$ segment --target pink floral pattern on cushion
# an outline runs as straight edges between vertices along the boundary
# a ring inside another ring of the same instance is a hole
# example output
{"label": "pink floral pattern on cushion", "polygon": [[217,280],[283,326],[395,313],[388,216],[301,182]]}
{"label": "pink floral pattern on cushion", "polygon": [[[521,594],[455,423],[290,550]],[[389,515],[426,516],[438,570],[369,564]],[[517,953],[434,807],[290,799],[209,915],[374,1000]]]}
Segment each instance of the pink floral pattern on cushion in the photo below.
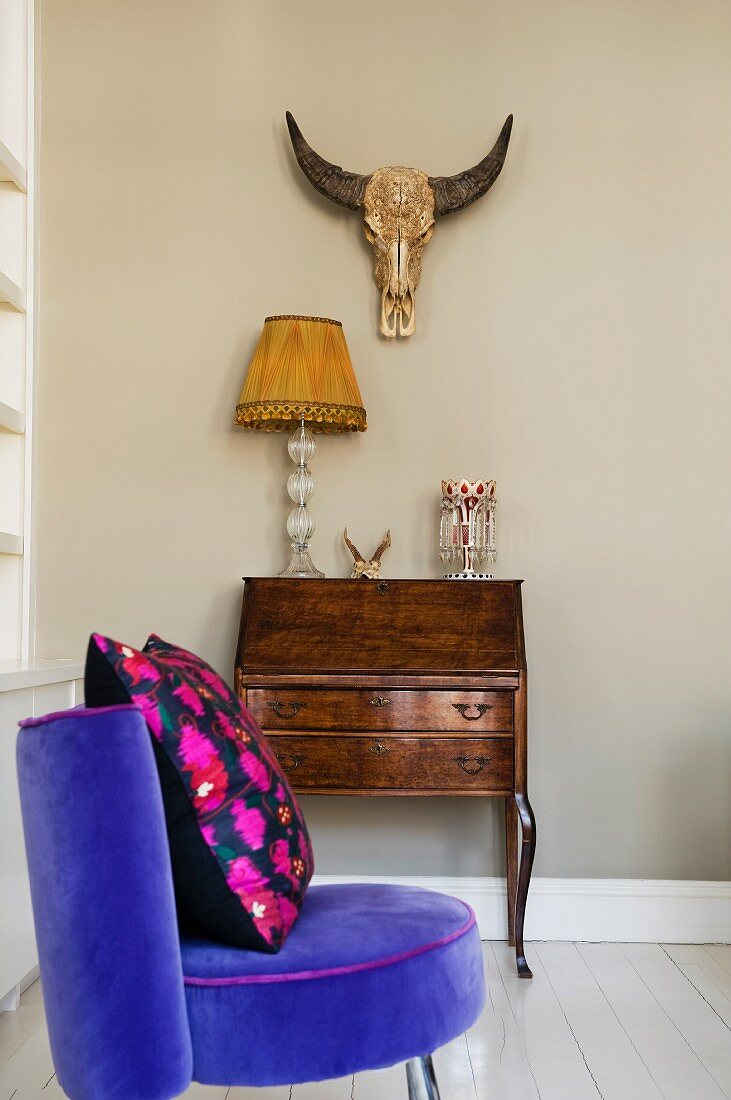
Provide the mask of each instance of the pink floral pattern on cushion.
{"label": "pink floral pattern on cushion", "polygon": [[278,951],[295,921],[314,868],[312,849],[302,813],[282,770],[257,723],[223,680],[202,659],[153,635],[141,652],[97,634],[91,637],[133,702],[145,716],[148,727],[176,768],[194,810],[202,836],[232,892],[251,921],[251,927],[263,950]]}

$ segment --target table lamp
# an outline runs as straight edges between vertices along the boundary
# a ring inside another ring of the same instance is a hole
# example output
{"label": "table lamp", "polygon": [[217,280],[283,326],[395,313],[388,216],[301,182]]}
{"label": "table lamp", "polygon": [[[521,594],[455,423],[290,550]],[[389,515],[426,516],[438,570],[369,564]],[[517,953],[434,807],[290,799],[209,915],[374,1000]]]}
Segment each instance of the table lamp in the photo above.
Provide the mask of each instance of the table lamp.
{"label": "table lamp", "polygon": [[306,504],[314,489],[314,481],[309,466],[317,448],[313,432],[339,433],[366,430],[366,415],[350,358],[341,322],[326,318],[288,315],[266,317],[260,339],[249,366],[236,412],[236,424],[244,428],[292,432],[287,451],[297,466],[287,481],[288,493],[295,505],[287,519],[287,530],[291,540],[292,556],[289,565],[278,575],[297,578],[324,577],[323,573],[315,568],[309,553],[309,542],[316,526]]}

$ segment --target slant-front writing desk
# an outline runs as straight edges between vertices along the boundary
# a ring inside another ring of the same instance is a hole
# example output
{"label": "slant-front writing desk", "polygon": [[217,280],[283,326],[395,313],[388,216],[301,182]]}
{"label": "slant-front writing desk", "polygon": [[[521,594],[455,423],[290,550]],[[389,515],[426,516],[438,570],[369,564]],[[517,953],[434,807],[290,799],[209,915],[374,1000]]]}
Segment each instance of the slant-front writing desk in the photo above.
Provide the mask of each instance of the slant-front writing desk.
{"label": "slant-front writing desk", "polygon": [[[246,579],[235,673],[237,691],[267,734],[296,792],[344,795],[438,795],[505,798],[509,939],[515,946],[519,976],[532,977],[523,950],[523,923],[536,839],[535,820],[527,795],[527,691],[520,581],[431,581],[295,580],[287,578]],[[523,835],[519,859],[518,820]]]}

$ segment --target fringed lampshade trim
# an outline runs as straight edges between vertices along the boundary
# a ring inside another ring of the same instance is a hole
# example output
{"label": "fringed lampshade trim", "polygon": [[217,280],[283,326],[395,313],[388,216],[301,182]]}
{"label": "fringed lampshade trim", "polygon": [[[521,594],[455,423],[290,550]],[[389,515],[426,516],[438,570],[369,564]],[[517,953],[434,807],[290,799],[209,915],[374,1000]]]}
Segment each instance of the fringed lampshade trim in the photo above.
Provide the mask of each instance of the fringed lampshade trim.
{"label": "fringed lampshade trim", "polygon": [[363,407],[338,404],[316,403],[306,403],[294,401],[271,401],[269,402],[247,402],[237,404],[235,423],[241,427],[269,431],[287,431],[295,429],[303,418],[311,431],[332,434],[337,434],[352,431],[365,431],[367,426],[366,412]]}

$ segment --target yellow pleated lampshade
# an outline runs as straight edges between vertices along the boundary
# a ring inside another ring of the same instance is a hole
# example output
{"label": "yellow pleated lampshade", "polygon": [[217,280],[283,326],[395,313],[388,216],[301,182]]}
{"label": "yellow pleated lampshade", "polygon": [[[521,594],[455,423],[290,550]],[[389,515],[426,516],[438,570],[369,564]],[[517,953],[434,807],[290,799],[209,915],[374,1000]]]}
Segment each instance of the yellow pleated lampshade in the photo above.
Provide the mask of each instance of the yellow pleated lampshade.
{"label": "yellow pleated lampshade", "polygon": [[352,365],[341,323],[325,318],[294,316],[273,316],[265,319],[262,333],[248,370],[236,412],[236,423],[243,427],[274,431],[295,429],[303,418],[312,432],[336,433],[366,430],[366,414]]}

